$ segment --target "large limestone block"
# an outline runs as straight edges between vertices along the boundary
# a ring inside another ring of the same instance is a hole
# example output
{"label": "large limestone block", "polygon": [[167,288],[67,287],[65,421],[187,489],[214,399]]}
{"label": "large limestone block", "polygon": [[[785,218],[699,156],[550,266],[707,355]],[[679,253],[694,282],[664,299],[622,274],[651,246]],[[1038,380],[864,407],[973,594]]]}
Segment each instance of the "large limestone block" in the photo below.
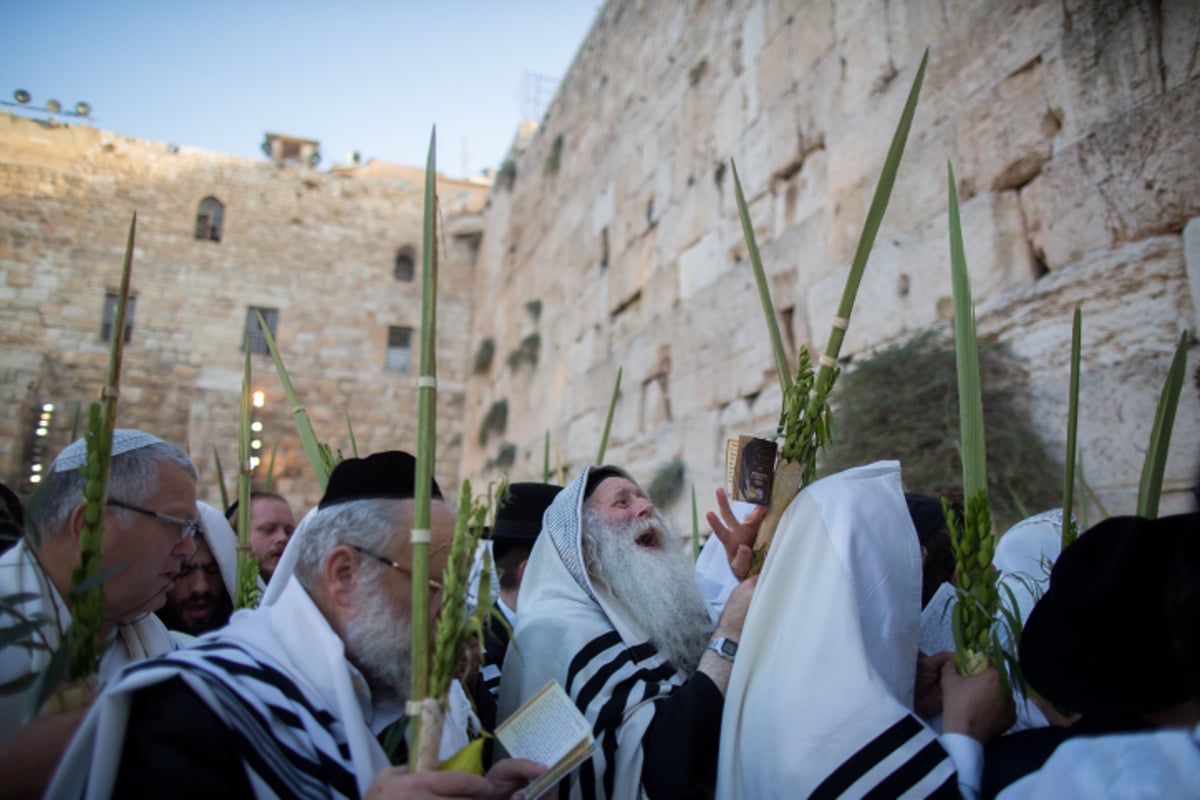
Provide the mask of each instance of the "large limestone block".
{"label": "large limestone block", "polygon": [[686,302],[702,290],[715,282],[726,270],[726,261],[720,245],[719,233],[711,232],[703,237],[694,245],[682,253],[679,259],[678,279],[679,283],[679,297]]}
{"label": "large limestone block", "polygon": [[1193,318],[1191,330],[1195,333],[1200,333],[1200,219],[1194,218],[1188,221],[1183,234],[1186,271],[1192,304]]}
{"label": "large limestone block", "polygon": [[[1094,254],[1019,291],[1012,292],[979,309],[979,332],[1004,340],[1030,372],[1031,418],[1042,436],[1059,453],[1064,445],[1072,312],[1077,305],[1083,308],[1083,326],[1079,445],[1089,483],[1114,501],[1110,513],[1133,513],[1140,473],[1156,405],[1180,332],[1192,323],[1193,313],[1187,289],[1180,236],[1163,236],[1144,240],[1113,251]],[[1188,382],[1183,389],[1168,464],[1166,485],[1176,508],[1197,479],[1197,451],[1200,446],[1200,398]],[[1194,352],[1189,363],[1188,376],[1197,369]]]}
{"label": "large limestone block", "polygon": [[905,0],[905,2],[887,2],[886,7],[886,16],[888,28],[888,41],[893,64],[905,64],[918,61],[926,48],[939,39],[947,27],[947,19],[941,0]]}
{"label": "large limestone block", "polygon": [[1162,4],[1162,62],[1166,90],[1173,89],[1187,81],[1200,76],[1200,39],[1196,36],[1200,28],[1200,4],[1186,0],[1169,0]]}
{"label": "large limestone block", "polygon": [[1095,250],[1182,228],[1188,219],[1200,214],[1200,174],[1193,168],[1196,156],[1195,131],[1200,121],[1200,83],[1192,82],[1164,95],[1158,95],[1140,107],[1115,118],[1096,128],[1091,135],[1058,153],[1043,168],[1040,174],[1022,192],[1022,201],[1034,245],[1049,269],[1055,269]]}
{"label": "large limestone block", "polygon": [[[948,217],[944,215],[900,239],[878,241],[868,260],[842,349],[843,356],[858,353],[944,318],[944,310],[952,308],[949,257]],[[976,304],[1033,281],[1033,258],[1025,239],[1021,211],[1014,192],[984,194],[960,206],[965,250]],[[832,318],[838,308],[849,269],[848,265],[812,286],[807,293],[807,314],[810,324],[809,339],[823,350]]]}

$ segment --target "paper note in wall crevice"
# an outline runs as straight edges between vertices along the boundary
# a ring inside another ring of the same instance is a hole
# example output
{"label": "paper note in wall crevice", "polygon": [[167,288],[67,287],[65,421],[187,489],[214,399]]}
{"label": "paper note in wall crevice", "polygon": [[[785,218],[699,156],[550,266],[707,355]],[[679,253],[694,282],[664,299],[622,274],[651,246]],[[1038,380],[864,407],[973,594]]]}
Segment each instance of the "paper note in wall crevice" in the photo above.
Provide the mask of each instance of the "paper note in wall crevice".
{"label": "paper note in wall crevice", "polygon": [[496,738],[511,757],[528,759],[547,765],[548,769],[525,789],[526,800],[533,800],[556,784],[593,753],[595,744],[590,725],[585,717],[578,710],[557,681],[551,680],[494,730]]}

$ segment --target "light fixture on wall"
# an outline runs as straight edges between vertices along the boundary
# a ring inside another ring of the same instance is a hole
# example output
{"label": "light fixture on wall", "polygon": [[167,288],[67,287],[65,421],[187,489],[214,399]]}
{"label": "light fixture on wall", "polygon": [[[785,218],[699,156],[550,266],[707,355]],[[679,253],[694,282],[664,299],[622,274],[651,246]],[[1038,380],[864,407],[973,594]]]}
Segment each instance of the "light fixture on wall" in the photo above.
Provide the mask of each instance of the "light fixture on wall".
{"label": "light fixture on wall", "polygon": [[13,92],[13,100],[0,100],[0,105],[20,108],[27,111],[43,112],[55,116],[63,116],[87,119],[91,119],[92,106],[87,101],[81,100],[75,103],[73,108],[64,110],[62,103],[54,98],[46,100],[42,106],[31,106],[32,96],[27,90],[18,89]]}

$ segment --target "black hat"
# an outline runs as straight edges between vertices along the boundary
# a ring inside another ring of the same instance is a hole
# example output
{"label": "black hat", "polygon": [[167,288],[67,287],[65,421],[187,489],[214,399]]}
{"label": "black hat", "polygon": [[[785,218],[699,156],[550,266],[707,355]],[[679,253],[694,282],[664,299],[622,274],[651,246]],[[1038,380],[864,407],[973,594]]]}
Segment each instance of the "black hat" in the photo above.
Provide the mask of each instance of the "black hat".
{"label": "black hat", "polygon": [[1020,665],[1031,687],[1059,708],[1096,716],[1141,715],[1185,702],[1190,696],[1187,668],[1172,651],[1166,612],[1166,583],[1183,537],[1200,535],[1200,513],[1151,519],[1130,516],[1110,518],[1096,525],[1063,551],[1051,572],[1048,590],[1035,606],[1025,625],[1019,647]]}
{"label": "black hat", "polygon": [[542,483],[516,483],[508,485],[506,493],[500,502],[490,536],[493,541],[493,558],[499,560],[513,547],[523,545],[532,546],[541,530],[544,512],[561,490],[561,486]]}
{"label": "black hat", "polygon": [[[353,458],[344,460],[338,464],[330,475],[325,493],[318,507],[322,509],[354,500],[369,499],[409,499],[415,496],[416,460],[413,455],[402,451],[389,451],[373,454],[363,459]],[[432,479],[431,497],[441,499],[442,495],[435,479]]]}
{"label": "black hat", "polygon": [[632,478],[623,470],[614,466],[608,465],[593,468],[589,470],[583,497],[586,501],[599,485],[604,481],[610,478],[624,478],[632,481]]}
{"label": "black hat", "polygon": [[912,493],[905,493],[905,501],[918,536],[919,542],[923,543],[932,535],[937,532],[946,525],[941,499],[935,496]]}

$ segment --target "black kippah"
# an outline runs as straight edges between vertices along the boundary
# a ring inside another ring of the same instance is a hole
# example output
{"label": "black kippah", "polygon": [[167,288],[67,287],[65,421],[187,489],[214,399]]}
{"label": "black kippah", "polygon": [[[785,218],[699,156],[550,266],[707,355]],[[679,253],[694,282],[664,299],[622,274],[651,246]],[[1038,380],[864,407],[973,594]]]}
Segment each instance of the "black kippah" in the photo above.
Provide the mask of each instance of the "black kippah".
{"label": "black kippah", "polygon": [[585,501],[589,498],[596,488],[606,479],[615,477],[628,478],[628,475],[622,469],[612,466],[602,466],[590,470],[588,476],[585,486],[584,497]]}
{"label": "black kippah", "polygon": [[[401,451],[388,451],[374,454],[362,459],[346,459],[336,466],[329,478],[325,494],[318,507],[324,509],[341,503],[363,499],[409,499],[415,497],[416,461],[414,455]],[[432,479],[431,497],[441,499],[442,495],[435,479]]]}

